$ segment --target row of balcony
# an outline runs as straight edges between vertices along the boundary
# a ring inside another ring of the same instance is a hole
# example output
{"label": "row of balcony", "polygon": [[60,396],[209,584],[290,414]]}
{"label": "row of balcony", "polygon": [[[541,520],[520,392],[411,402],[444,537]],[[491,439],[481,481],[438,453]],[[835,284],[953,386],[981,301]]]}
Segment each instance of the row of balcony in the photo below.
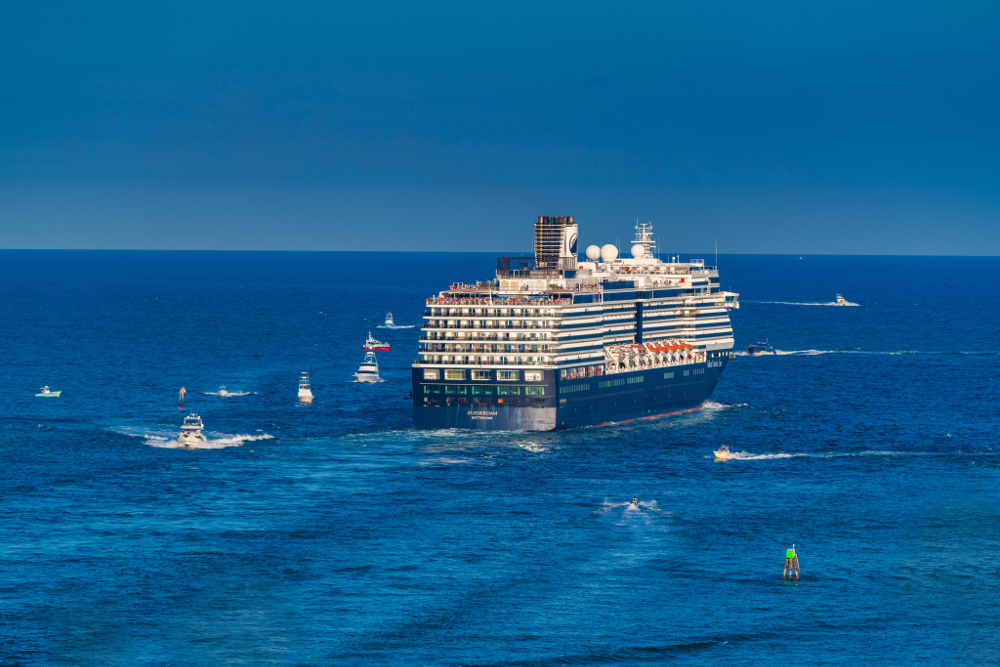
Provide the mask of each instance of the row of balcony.
{"label": "row of balcony", "polygon": [[559,328],[563,325],[555,322],[538,323],[530,322],[526,322],[519,325],[513,324],[489,324],[471,323],[461,324],[457,321],[450,321],[446,324],[432,323],[422,323],[421,329],[481,329],[494,330],[517,329],[530,329],[547,330]]}
{"label": "row of balcony", "polygon": [[526,353],[549,352],[550,346],[546,344],[464,344],[460,343],[448,344],[425,343],[422,351],[431,352],[485,352],[494,353]]}
{"label": "row of balcony", "polygon": [[[423,312],[424,317],[453,317],[470,316],[494,318],[501,317],[514,317],[518,318],[527,317],[533,318],[550,317],[556,317],[557,313],[549,309],[544,310],[538,309],[542,312],[520,312],[520,308],[516,313],[509,309],[500,309],[500,312],[486,312],[488,309],[472,309],[466,308],[462,309],[454,308],[451,309],[444,308],[435,310],[440,311],[435,313],[433,309],[428,309]],[[461,311],[459,312],[447,312],[449,311]]]}
{"label": "row of balcony", "polygon": [[467,357],[463,357],[459,360],[449,361],[426,359],[414,359],[413,364],[429,364],[458,366],[479,365],[485,365],[494,366],[499,365],[522,366],[551,366],[555,362],[536,360],[527,360],[482,358],[476,359]]}
{"label": "row of balcony", "polygon": [[551,339],[547,333],[536,334],[538,333],[482,333],[478,335],[471,335],[467,338],[457,339],[453,336],[448,336],[441,332],[433,332],[421,334],[418,340],[443,340],[455,342],[464,342],[464,340],[491,340],[496,341],[503,340],[534,341]]}

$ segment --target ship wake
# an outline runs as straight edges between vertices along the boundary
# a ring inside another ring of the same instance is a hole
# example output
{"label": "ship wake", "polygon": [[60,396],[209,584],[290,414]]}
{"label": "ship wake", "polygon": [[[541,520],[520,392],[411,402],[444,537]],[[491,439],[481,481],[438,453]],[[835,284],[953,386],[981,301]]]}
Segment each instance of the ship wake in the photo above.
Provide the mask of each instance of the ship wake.
{"label": "ship wake", "polygon": [[[920,452],[903,452],[880,450],[869,450],[861,452],[821,453],[786,453],[782,452],[759,454],[743,451],[729,453],[723,461],[752,461],[803,458],[813,458],[822,459],[854,457],[885,456],[883,457],[895,456],[916,455]],[[713,458],[711,455],[705,458]]]}
{"label": "ship wake", "polygon": [[812,356],[834,354],[846,354],[892,356],[919,355],[934,356],[1000,356],[1000,351],[929,351],[911,350],[889,351],[875,351],[855,349],[851,350],[818,350],[814,349],[798,350],[785,350],[775,349],[774,354],[756,354],[752,355],[746,352],[738,352],[736,356],[758,358],[764,358],[774,356]]}
{"label": "ship wake", "polygon": [[795,302],[773,301],[755,301],[743,300],[744,303],[768,304],[779,305],[810,306],[829,306],[852,307],[860,307],[860,304],[852,302],[837,303],[836,301],[830,302]]}
{"label": "ship wake", "polygon": [[172,432],[165,429],[136,429],[126,428],[111,429],[115,432],[130,437],[140,438],[144,440],[144,444],[152,447],[174,449],[221,449],[240,446],[248,442],[275,439],[272,435],[264,433],[258,434],[225,434],[217,433],[207,434],[208,442],[195,446],[189,446],[178,444],[176,432]]}

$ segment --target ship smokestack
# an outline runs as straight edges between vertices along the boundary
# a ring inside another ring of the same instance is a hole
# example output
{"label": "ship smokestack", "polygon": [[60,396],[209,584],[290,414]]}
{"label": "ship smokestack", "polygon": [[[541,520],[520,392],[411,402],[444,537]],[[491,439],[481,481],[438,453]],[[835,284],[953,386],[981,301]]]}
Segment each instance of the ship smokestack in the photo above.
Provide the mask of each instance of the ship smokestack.
{"label": "ship smokestack", "polygon": [[572,216],[540,216],[534,230],[534,245],[536,270],[572,270],[576,269],[578,227],[574,222]]}

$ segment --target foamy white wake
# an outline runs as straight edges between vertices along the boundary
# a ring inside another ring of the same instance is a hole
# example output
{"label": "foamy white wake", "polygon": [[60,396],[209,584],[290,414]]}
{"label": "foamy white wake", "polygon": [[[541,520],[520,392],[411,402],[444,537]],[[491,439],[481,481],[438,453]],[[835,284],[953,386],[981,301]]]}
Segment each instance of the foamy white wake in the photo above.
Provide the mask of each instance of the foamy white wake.
{"label": "foamy white wake", "polygon": [[391,326],[383,325],[379,325],[375,328],[384,329],[410,329],[415,328],[416,325],[397,325]]}
{"label": "foamy white wake", "polygon": [[709,400],[704,402],[702,405],[702,409],[716,410],[731,409],[735,408],[748,407],[748,403],[725,404]]}
{"label": "foamy white wake", "polygon": [[775,354],[761,354],[751,355],[744,351],[738,352],[737,356],[757,358],[763,358],[773,356],[810,356],[832,354],[848,354],[888,356],[911,355],[945,356],[952,355],[981,356],[994,356],[1000,354],[1000,352],[990,351],[953,351],[949,352],[909,350],[897,351],[873,351],[856,349],[852,350],[817,350],[813,349],[801,350],[785,350],[775,349]]}
{"label": "foamy white wake", "polygon": [[638,505],[633,505],[630,501],[626,502],[612,502],[605,498],[600,508],[594,511],[595,514],[605,514],[612,511],[621,510],[625,513],[632,512],[641,512],[645,511],[650,512],[670,514],[659,508],[656,500],[642,500],[638,501]]}
{"label": "foamy white wake", "polygon": [[179,449],[221,449],[231,447],[237,447],[243,445],[244,443],[262,440],[273,439],[273,436],[268,434],[258,435],[230,435],[220,434],[220,437],[210,437],[207,443],[197,446],[188,446],[179,444],[176,439],[176,436],[171,438],[155,437],[147,438],[145,444],[155,447]]}
{"label": "foamy white wake", "polygon": [[[916,455],[921,453],[915,452],[903,452],[870,450],[861,452],[847,453],[782,453],[757,454],[744,451],[730,453],[724,461],[735,460],[749,461],[800,458],[817,458],[822,459],[848,457],[881,456],[893,456]],[[713,455],[707,458],[714,458]]]}
{"label": "foamy white wake", "polygon": [[[227,392],[223,397],[228,397],[245,396],[250,394],[252,392]],[[206,395],[223,396],[220,392],[201,392]]]}
{"label": "foamy white wake", "polygon": [[839,304],[836,302],[793,302],[771,301],[751,301],[743,300],[747,303],[770,304],[786,305],[807,306],[830,306],[853,307],[860,307],[859,303],[848,302]]}
{"label": "foamy white wake", "polygon": [[177,443],[177,432],[170,432],[165,429],[152,430],[123,427],[112,429],[113,431],[130,437],[142,438],[145,445],[161,448],[184,449],[220,449],[240,446],[245,443],[262,440],[275,439],[272,435],[264,433],[254,435],[246,434],[235,435],[215,433],[206,434],[209,442],[199,446],[185,446]]}

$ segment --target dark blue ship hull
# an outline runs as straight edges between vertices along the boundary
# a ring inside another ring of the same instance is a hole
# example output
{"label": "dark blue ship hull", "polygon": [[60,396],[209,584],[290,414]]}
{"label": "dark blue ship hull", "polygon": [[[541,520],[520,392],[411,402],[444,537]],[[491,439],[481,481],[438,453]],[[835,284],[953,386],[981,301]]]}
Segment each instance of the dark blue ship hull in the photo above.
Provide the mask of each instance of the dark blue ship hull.
{"label": "dark blue ship hull", "polygon": [[720,379],[728,357],[727,353],[703,363],[677,367],[647,369],[615,374],[557,381],[554,371],[546,371],[540,383],[520,383],[520,388],[531,387],[533,395],[500,395],[500,390],[513,391],[514,383],[455,381],[424,381],[421,368],[415,368],[413,373],[414,425],[421,429],[439,429],[456,428],[499,431],[516,430],[554,430],[656,417],[696,410],[710,397]]}

